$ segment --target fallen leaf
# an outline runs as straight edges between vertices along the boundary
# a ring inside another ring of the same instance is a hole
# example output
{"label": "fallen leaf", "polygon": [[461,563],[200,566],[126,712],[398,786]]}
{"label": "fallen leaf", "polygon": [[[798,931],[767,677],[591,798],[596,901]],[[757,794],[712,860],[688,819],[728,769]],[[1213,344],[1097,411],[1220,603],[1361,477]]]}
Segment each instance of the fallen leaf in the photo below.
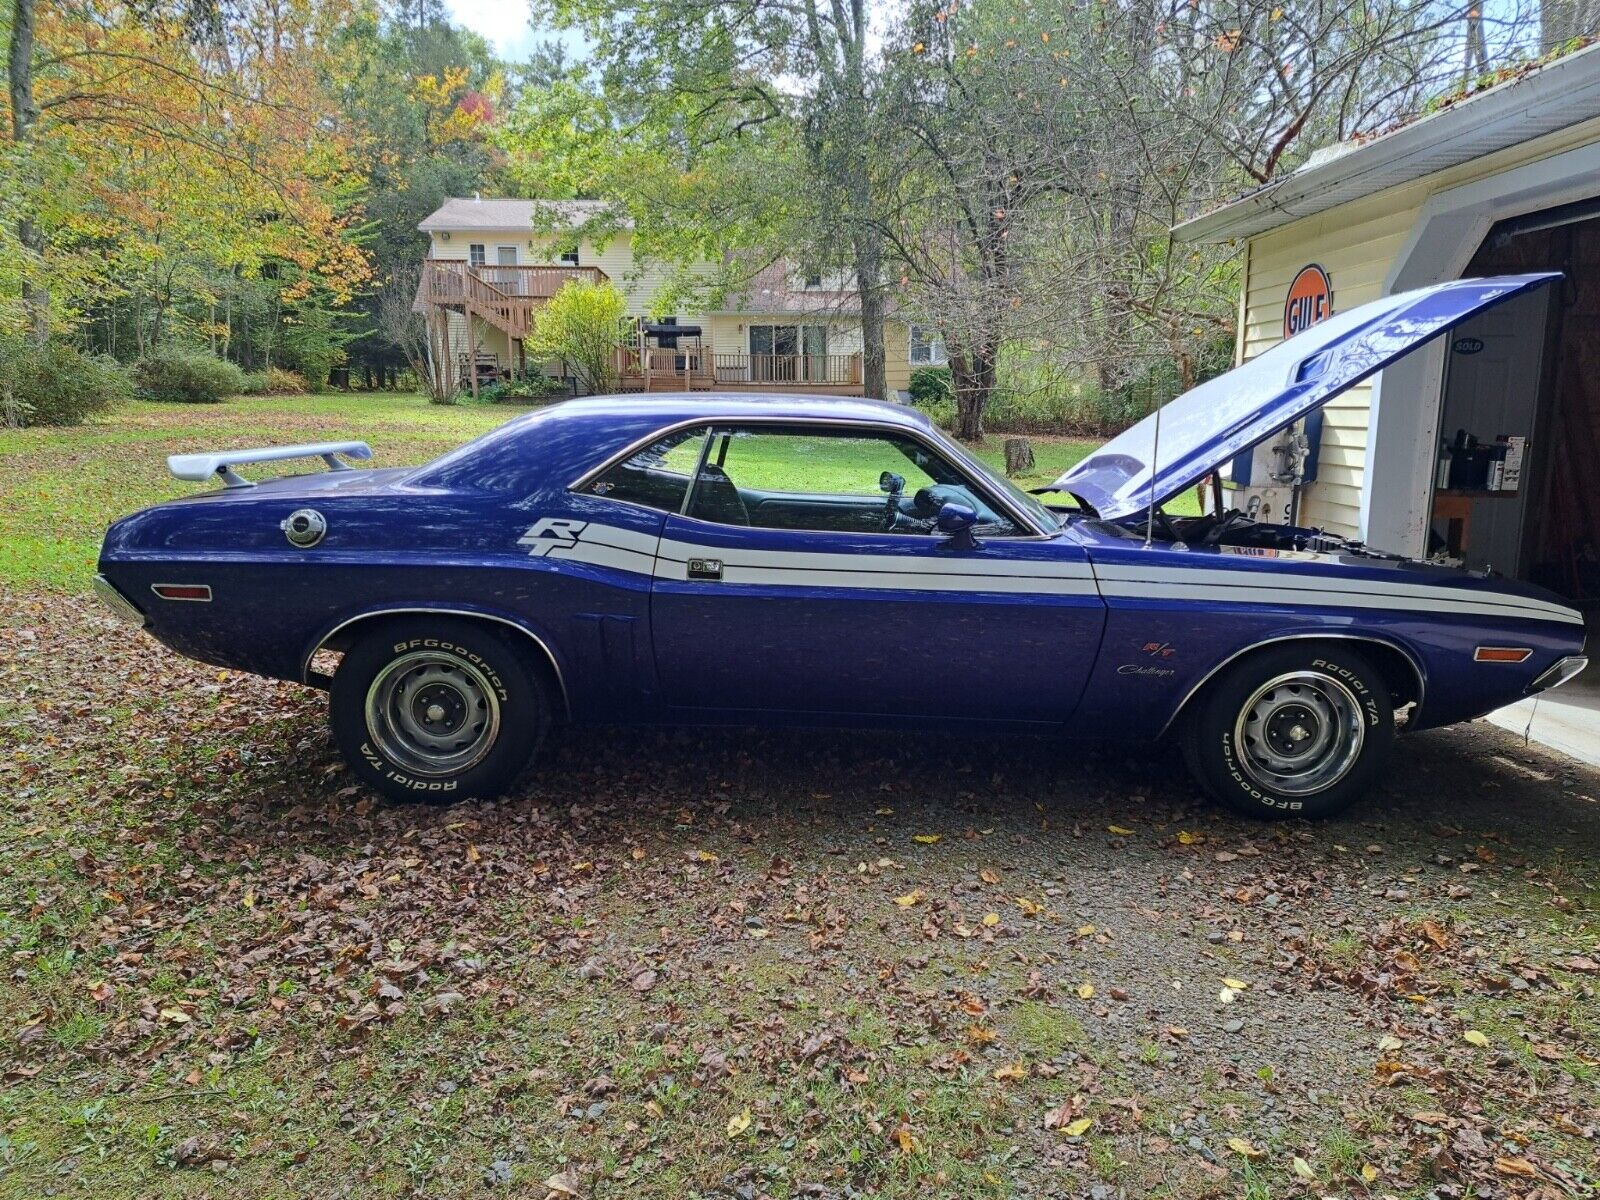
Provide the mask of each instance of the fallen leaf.
{"label": "fallen leaf", "polygon": [[190,1022],[192,1019],[189,1014],[180,1009],[173,1007],[160,1009],[159,1014],[160,1019],[167,1022],[180,1024]]}
{"label": "fallen leaf", "polygon": [[1233,978],[1224,978],[1223,981],[1224,986],[1238,992],[1244,991],[1249,988],[1250,984],[1244,981]]}
{"label": "fallen leaf", "polygon": [[912,892],[896,897],[894,903],[900,907],[907,908],[917,905],[926,897],[922,889],[914,889]]}
{"label": "fallen leaf", "polygon": [[1480,1031],[1474,1030],[1468,1030],[1463,1035],[1464,1040],[1473,1045],[1482,1048],[1487,1048],[1490,1044],[1488,1037]]}
{"label": "fallen leaf", "polygon": [[1086,924],[1078,928],[1077,932],[1079,936],[1092,936],[1096,931],[1096,927],[1092,924]]}
{"label": "fallen leaf", "polygon": [[1391,1035],[1386,1035],[1379,1040],[1378,1045],[1378,1050],[1385,1053],[1395,1051],[1401,1049],[1405,1043],[1399,1038]]}
{"label": "fallen leaf", "polygon": [[580,1182],[577,1176],[570,1170],[564,1170],[551,1176],[544,1181],[544,1186],[552,1193],[562,1196],[570,1196],[575,1197],[580,1195]]}
{"label": "fallen leaf", "polygon": [[1229,1149],[1246,1158],[1252,1160],[1263,1158],[1266,1152],[1255,1147],[1249,1142],[1241,1138],[1235,1137],[1228,1139],[1226,1143]]}
{"label": "fallen leaf", "polygon": [[1000,918],[997,913],[991,912],[985,915],[982,920],[982,924],[986,927],[992,928],[1000,924]]}
{"label": "fallen leaf", "polygon": [[631,981],[631,985],[634,990],[640,992],[650,991],[658,980],[657,972],[652,969],[644,969],[635,974]]}
{"label": "fallen leaf", "polygon": [[1116,825],[1110,825],[1107,830],[1114,835],[1119,836],[1132,836],[1135,831],[1127,828]]}
{"label": "fallen leaf", "polygon": [[1001,876],[995,871],[989,869],[985,869],[980,872],[980,877],[984,883],[992,885],[998,884],[1001,880]]}
{"label": "fallen leaf", "polygon": [[1370,1163],[1364,1163],[1360,1170],[1360,1174],[1363,1180],[1368,1183],[1374,1182],[1378,1178],[1379,1172],[1377,1168]]}
{"label": "fallen leaf", "polygon": [[892,1136],[902,1155],[910,1155],[916,1152],[920,1144],[910,1129],[902,1124],[895,1129]]}
{"label": "fallen leaf", "polygon": [[1015,902],[1025,916],[1035,916],[1043,911],[1041,906],[1027,897],[1016,897]]}
{"label": "fallen leaf", "polygon": [[939,843],[942,839],[942,834],[919,834],[913,836],[912,840],[918,844],[931,845]]}
{"label": "fallen leaf", "polygon": [[1076,993],[1080,999],[1087,1000],[1091,999],[1095,994],[1095,987],[1090,983],[1086,982],[1079,985],[1076,990]]}
{"label": "fallen leaf", "polygon": [[1315,1178],[1315,1171],[1303,1157],[1294,1156],[1292,1160],[1292,1167],[1295,1174],[1302,1179],[1311,1180]]}
{"label": "fallen leaf", "polygon": [[1082,1137],[1094,1123],[1094,1117],[1083,1117],[1075,1120],[1063,1127],[1062,1132],[1066,1135],[1072,1137]]}
{"label": "fallen leaf", "polygon": [[1003,1081],[1009,1081],[1020,1080],[1026,1077],[1028,1072],[1025,1064],[1021,1060],[1004,1065],[992,1072],[994,1080]]}
{"label": "fallen leaf", "polygon": [[1224,987],[1219,991],[1217,999],[1221,1004],[1230,1004],[1234,1001],[1236,994],[1232,988]]}
{"label": "fallen leaf", "polygon": [[751,1126],[753,1118],[751,1110],[747,1108],[740,1113],[730,1118],[726,1127],[728,1137],[736,1137],[742,1134]]}
{"label": "fallen leaf", "polygon": [[1185,845],[1191,845],[1196,844],[1204,840],[1204,835],[1196,834],[1186,831],[1180,831],[1177,837],[1179,843]]}
{"label": "fallen leaf", "polygon": [[1494,1161],[1494,1167],[1497,1172],[1506,1175],[1528,1178],[1537,1177],[1537,1168],[1528,1160],[1518,1157],[1496,1157]]}

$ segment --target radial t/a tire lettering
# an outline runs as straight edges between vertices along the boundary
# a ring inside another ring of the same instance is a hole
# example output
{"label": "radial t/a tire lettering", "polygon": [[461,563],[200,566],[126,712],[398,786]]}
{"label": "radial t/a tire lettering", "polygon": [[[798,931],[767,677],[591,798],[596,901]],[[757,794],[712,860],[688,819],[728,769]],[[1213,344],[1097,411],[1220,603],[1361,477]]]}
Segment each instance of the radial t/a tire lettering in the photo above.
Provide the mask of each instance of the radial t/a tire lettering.
{"label": "radial t/a tire lettering", "polygon": [[1326,817],[1343,810],[1364,794],[1383,765],[1395,735],[1393,705],[1383,675],[1357,648],[1336,642],[1304,642],[1270,648],[1245,658],[1210,684],[1193,703],[1179,734],[1185,759],[1196,780],[1216,799],[1243,814],[1265,818]]}
{"label": "radial t/a tire lettering", "polygon": [[510,642],[482,624],[458,618],[417,615],[379,623],[347,651],[335,674],[330,692],[330,723],[337,744],[353,772],[370,786],[397,800],[447,803],[460,798],[498,796],[521,771],[541,741],[553,711],[541,681]]}

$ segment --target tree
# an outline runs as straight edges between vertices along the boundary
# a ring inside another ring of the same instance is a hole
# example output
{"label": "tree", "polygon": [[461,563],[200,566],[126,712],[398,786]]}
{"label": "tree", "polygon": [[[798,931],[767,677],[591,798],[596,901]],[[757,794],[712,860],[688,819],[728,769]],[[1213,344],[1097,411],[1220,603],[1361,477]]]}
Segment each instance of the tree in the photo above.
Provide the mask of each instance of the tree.
{"label": "tree", "polygon": [[[272,0],[242,0],[228,6],[198,9],[182,3],[107,8],[91,15],[63,3],[13,0],[7,59],[11,112],[9,156],[21,185],[13,215],[23,258],[20,287],[34,337],[44,338],[53,320],[76,321],[87,303],[102,301],[131,275],[142,279],[143,309],[157,338],[177,290],[190,285],[199,246],[214,263],[228,267],[277,259],[290,263],[299,282],[310,276],[343,301],[365,276],[365,261],[350,237],[345,140],[327,121],[318,75],[330,33],[345,19],[345,0],[284,9]],[[121,272],[108,271],[106,248],[114,250]]]}
{"label": "tree", "polygon": [[[674,0],[635,7],[598,0],[544,0],[539,11],[584,33],[593,45],[594,77],[574,73],[560,87],[531,98],[503,142],[523,164],[518,178],[541,188],[537,195],[582,195],[609,199],[632,221],[636,257],[658,255],[680,266],[679,280],[706,293],[726,289],[785,256],[814,270],[840,264],[851,274],[861,309],[867,394],[885,396],[883,234],[875,213],[883,182],[876,154],[877,63],[865,0]],[[713,285],[688,276],[696,261],[721,263]],[[552,161],[567,190],[557,190],[546,173]],[[624,172],[621,161],[646,164],[649,170]]]}
{"label": "tree", "polygon": [[377,289],[376,331],[387,342],[399,348],[412,372],[421,383],[431,402],[437,404],[449,403],[457,392],[458,384],[448,348],[432,343],[425,318],[413,308],[422,267],[414,262],[396,266]]}
{"label": "tree", "polygon": [[617,372],[618,350],[623,346],[626,299],[610,282],[592,283],[569,279],[538,312],[527,347],[534,357],[563,360],[572,370],[582,389],[592,394],[614,391]]}

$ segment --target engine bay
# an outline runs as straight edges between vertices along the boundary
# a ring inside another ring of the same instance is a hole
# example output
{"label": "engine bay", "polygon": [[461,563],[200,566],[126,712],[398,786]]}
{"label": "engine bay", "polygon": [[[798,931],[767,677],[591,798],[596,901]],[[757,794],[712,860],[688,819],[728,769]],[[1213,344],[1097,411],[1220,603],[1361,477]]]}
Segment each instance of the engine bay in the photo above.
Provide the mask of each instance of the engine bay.
{"label": "engine bay", "polygon": [[1158,508],[1152,517],[1145,514],[1113,522],[1095,521],[1096,527],[1124,538],[1150,539],[1179,548],[1221,547],[1280,552],[1332,553],[1379,559],[1392,559],[1398,557],[1371,549],[1364,544],[1317,528],[1289,526],[1258,521],[1237,508],[1195,516],[1172,516]]}

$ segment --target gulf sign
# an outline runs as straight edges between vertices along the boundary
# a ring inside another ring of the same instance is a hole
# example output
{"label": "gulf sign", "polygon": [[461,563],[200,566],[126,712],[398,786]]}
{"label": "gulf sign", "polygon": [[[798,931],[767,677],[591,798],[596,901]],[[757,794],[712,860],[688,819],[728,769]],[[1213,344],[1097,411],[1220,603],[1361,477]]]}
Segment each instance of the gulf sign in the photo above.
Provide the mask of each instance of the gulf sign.
{"label": "gulf sign", "polygon": [[1319,265],[1310,264],[1300,270],[1289,287],[1284,310],[1284,337],[1288,338],[1328,318],[1333,312],[1333,296],[1331,282],[1326,272]]}

